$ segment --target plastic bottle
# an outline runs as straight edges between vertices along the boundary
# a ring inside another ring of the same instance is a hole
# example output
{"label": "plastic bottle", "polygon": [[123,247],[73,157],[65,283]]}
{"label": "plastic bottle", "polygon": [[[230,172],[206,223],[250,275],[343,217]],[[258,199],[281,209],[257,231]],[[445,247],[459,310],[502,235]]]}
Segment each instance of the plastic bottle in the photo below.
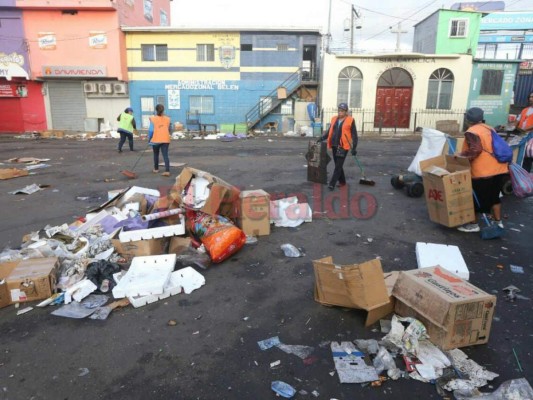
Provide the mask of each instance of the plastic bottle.
{"label": "plastic bottle", "polygon": [[282,381],[273,381],[271,384],[271,389],[277,394],[285,398],[291,398],[295,395],[296,391],[292,386]]}

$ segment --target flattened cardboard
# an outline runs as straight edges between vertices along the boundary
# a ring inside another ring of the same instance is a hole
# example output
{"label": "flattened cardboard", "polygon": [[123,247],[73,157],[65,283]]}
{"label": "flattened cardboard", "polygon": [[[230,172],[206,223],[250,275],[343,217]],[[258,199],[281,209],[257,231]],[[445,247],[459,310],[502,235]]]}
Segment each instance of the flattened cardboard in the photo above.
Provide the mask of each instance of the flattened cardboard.
{"label": "flattened cardboard", "polygon": [[5,180],[20,177],[29,175],[29,172],[26,170],[14,168],[6,168],[4,169],[0,169],[0,180]]}
{"label": "flattened cardboard", "polygon": [[418,319],[426,326],[431,342],[444,350],[486,343],[488,342],[494,310],[496,303],[496,297],[485,292],[443,268],[438,266],[434,267],[401,272],[393,290],[393,295],[396,299],[395,312],[403,317],[414,317]]}
{"label": "flattened cardboard", "polygon": [[324,305],[332,305],[365,310],[368,312],[365,326],[370,325],[390,312],[390,302],[380,261],[376,259],[359,264],[343,265],[334,264],[332,256],[313,261],[315,276],[315,300]]}
{"label": "flattened cardboard", "polygon": [[46,299],[52,295],[56,285],[56,277],[57,269],[59,265],[57,256],[48,258],[39,258],[23,260],[13,269],[6,279],[8,291],[9,291],[11,303],[32,301]]}
{"label": "flattened cardboard", "polygon": [[119,231],[113,237],[111,241],[116,251],[127,260],[130,261],[135,257],[142,256],[161,255],[167,253],[168,244],[170,239],[168,237],[164,237],[153,239],[141,240],[125,242],[121,242],[119,238],[118,239]]}
{"label": "flattened cardboard", "polygon": [[182,201],[181,194],[185,188],[194,177],[200,176],[208,180],[210,192],[209,196],[203,207],[198,210],[211,215],[223,215],[233,220],[238,217],[238,204],[240,192],[238,188],[211,174],[191,167],[185,167],[177,178],[175,183],[168,197],[174,201],[181,205]]}
{"label": "flattened cardboard", "polygon": [[240,192],[239,213],[239,217],[237,221],[237,224],[246,235],[253,236],[270,235],[270,195],[263,190],[258,189],[256,190],[248,190]]}
{"label": "flattened cardboard", "polygon": [[168,254],[178,254],[176,255],[182,254],[190,247],[191,243],[191,238],[189,237],[173,236],[175,237],[170,238],[170,242],[168,252]]}
{"label": "flattened cardboard", "polygon": [[21,260],[14,261],[6,262],[0,264],[0,308],[8,306],[11,302],[11,297],[7,285],[6,279],[15,267],[19,264]]}
{"label": "flattened cardboard", "polygon": [[[456,159],[452,156],[443,155],[422,161],[421,160],[420,165],[423,181],[426,203],[429,214],[430,220],[448,227],[455,227],[475,220],[475,215],[472,192],[472,185],[469,161],[465,158],[458,158]],[[448,171],[451,173],[441,176],[430,173],[432,167],[438,167]]]}

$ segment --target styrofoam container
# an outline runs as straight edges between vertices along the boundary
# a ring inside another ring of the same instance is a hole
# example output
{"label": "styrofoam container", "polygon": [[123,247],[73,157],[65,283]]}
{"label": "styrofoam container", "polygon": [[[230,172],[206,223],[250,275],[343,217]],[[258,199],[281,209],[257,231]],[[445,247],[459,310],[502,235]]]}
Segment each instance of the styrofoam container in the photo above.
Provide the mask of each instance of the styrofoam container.
{"label": "styrofoam container", "polygon": [[129,242],[134,241],[156,239],[165,237],[169,237],[183,235],[185,234],[185,225],[184,218],[180,216],[180,223],[172,225],[160,227],[153,228],[128,231],[121,230],[119,234],[119,238],[120,242]]}
{"label": "styrofoam container", "polygon": [[162,294],[176,263],[176,254],[166,254],[164,255],[134,257],[128,271],[113,289],[113,296],[116,298],[123,298],[129,296],[135,296],[158,295]]}
{"label": "styrofoam container", "polygon": [[417,242],[416,245],[416,253],[418,268],[426,268],[439,265],[441,267],[465,280],[469,280],[469,271],[460,250],[457,246],[440,244]]}

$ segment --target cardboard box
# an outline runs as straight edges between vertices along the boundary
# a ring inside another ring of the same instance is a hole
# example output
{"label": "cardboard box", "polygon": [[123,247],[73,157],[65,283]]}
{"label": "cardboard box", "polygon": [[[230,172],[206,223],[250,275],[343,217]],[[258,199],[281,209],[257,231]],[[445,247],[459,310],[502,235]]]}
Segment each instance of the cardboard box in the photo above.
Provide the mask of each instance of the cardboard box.
{"label": "cardboard box", "polygon": [[239,189],[232,185],[215,176],[203,171],[189,167],[185,167],[177,178],[175,184],[171,190],[168,198],[174,201],[181,205],[182,201],[181,195],[184,189],[195,176],[200,176],[209,181],[209,185],[210,193],[208,198],[204,205],[198,210],[211,215],[222,215],[233,220],[238,217],[238,204],[240,192]]}
{"label": "cardboard box", "polygon": [[175,237],[170,238],[169,248],[168,250],[168,254],[181,254],[183,253],[190,247],[191,243],[191,238],[189,237],[173,236]]}
{"label": "cardboard box", "polygon": [[421,161],[420,166],[422,173],[425,197],[430,219],[432,221],[450,227],[455,227],[475,220],[475,215],[472,192],[472,186],[470,168],[470,164],[468,160],[464,158],[457,158],[447,155],[442,155],[434,158]]}
{"label": "cardboard box", "polygon": [[168,237],[164,237],[152,239],[143,239],[139,240],[122,242],[119,238],[119,232],[117,232],[111,241],[117,253],[124,257],[128,261],[135,257],[142,256],[159,255],[166,254],[170,239]]}
{"label": "cardboard box", "polygon": [[0,180],[5,180],[19,177],[26,176],[29,174],[28,170],[15,168],[6,168],[4,169],[0,169]]}
{"label": "cardboard box", "polygon": [[11,304],[11,297],[7,285],[6,279],[15,267],[19,264],[21,260],[17,260],[15,261],[6,262],[0,264],[0,308],[6,307],[7,305]]}
{"label": "cardboard box", "polygon": [[59,264],[57,256],[48,258],[41,258],[22,260],[11,272],[6,279],[11,302],[12,303],[32,301],[46,299],[52,295],[55,289],[56,283],[56,275]]}
{"label": "cardboard box", "polygon": [[270,195],[263,190],[259,189],[257,190],[248,190],[240,192],[239,217],[237,221],[238,225],[243,231],[247,235],[255,236],[268,235],[270,234]]}
{"label": "cardboard box", "polygon": [[461,347],[487,343],[489,339],[489,335],[496,302],[496,297],[485,292],[441,267],[433,267],[401,272],[392,293],[396,299],[395,312],[402,316],[416,317],[426,326],[431,342],[445,350]]}
{"label": "cardboard box", "polygon": [[315,277],[315,300],[324,305],[332,305],[365,310],[368,311],[365,326],[369,326],[392,311],[389,298],[380,261],[376,259],[359,264],[343,265],[334,264],[332,257],[327,257],[313,261]]}
{"label": "cardboard box", "polygon": [[460,153],[462,151],[462,147],[464,142],[464,137],[448,137],[444,146],[442,154],[445,155],[451,155]]}

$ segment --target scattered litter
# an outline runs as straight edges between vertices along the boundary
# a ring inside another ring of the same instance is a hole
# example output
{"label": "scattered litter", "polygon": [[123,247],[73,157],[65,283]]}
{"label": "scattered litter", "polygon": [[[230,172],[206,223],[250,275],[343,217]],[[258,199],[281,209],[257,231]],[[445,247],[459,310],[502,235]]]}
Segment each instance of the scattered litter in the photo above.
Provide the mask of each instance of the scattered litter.
{"label": "scattered litter", "polygon": [[246,235],[246,240],[245,244],[250,245],[254,245],[258,243],[258,241],[257,237],[249,235]]}
{"label": "scattered litter", "polygon": [[504,381],[498,388],[498,389],[491,393],[483,393],[476,389],[472,390],[457,390],[453,392],[455,399],[460,400],[480,399],[489,400],[526,400],[533,399],[533,389],[529,383],[525,378]]}
{"label": "scattered litter", "polygon": [[281,244],[281,249],[282,249],[286,257],[290,257],[294,258],[298,257],[302,257],[304,254],[292,244],[287,243],[282,245]]}
{"label": "scattered litter", "polygon": [[73,285],[68,288],[65,293],[65,304],[71,303],[73,299],[78,302],[79,302],[97,289],[96,285],[88,279],[85,279]]}
{"label": "scattered litter", "polygon": [[[394,314],[391,323],[391,330],[383,339],[383,341],[394,345],[401,349],[403,348],[408,353],[415,355],[417,355],[419,346],[419,341],[428,338],[425,326],[419,321],[410,317],[400,318]],[[407,328],[403,327],[402,321],[408,324]]]}
{"label": "scattered litter", "polygon": [[513,273],[518,273],[523,274],[524,272],[523,266],[513,265],[511,263],[510,268]]}
{"label": "scattered litter", "polygon": [[34,309],[32,308],[34,307],[27,306],[29,307],[26,307],[17,311],[17,315],[21,315],[26,313]]}
{"label": "scattered litter", "polygon": [[386,333],[390,332],[391,328],[391,321],[389,320],[384,320],[382,319],[378,322],[380,322],[380,325],[381,333]]}
{"label": "scattered litter", "polygon": [[365,359],[365,355],[360,351],[350,342],[331,342],[331,349],[336,370],[338,374],[340,383],[359,383],[370,382],[378,380],[379,378],[374,367],[366,364]]}
{"label": "scattered litter", "polygon": [[88,375],[89,373],[90,372],[88,368],[79,368],[79,372],[78,376],[81,377]]}
{"label": "scattered litter", "polygon": [[270,202],[270,223],[274,223],[275,227],[296,227],[305,222],[312,222],[312,211],[308,203],[298,203],[298,198],[294,196],[292,197],[271,201]]}
{"label": "scattered litter", "polygon": [[27,171],[30,171],[40,169],[47,168],[51,166],[52,165],[46,164],[35,164],[33,165],[29,165],[25,167],[26,172]]}
{"label": "scattered litter", "polygon": [[282,381],[273,381],[271,384],[271,389],[278,395],[285,398],[291,398],[296,394],[296,390],[290,385]]}
{"label": "scattered litter", "polygon": [[5,180],[19,177],[26,176],[29,174],[27,170],[23,170],[15,168],[10,168],[6,169],[0,169],[0,180]]}
{"label": "scattered litter", "polygon": [[373,241],[373,238],[369,238],[371,237],[367,238],[367,242],[370,243],[374,242]]}
{"label": "scattered litter", "polygon": [[502,289],[505,292],[507,292],[505,299],[512,302],[517,298],[517,293],[521,292],[521,290],[515,286],[513,284]]}
{"label": "scattered litter", "polygon": [[8,193],[13,195],[22,194],[29,195],[37,192],[45,188],[51,187],[48,185],[39,185],[34,183],[34,184],[26,186],[24,188],[9,192]]}
{"label": "scattered litter", "polygon": [[314,350],[314,348],[309,346],[299,345],[288,345],[281,343],[280,343],[275,346],[277,347],[281,350],[288,354],[292,354],[295,355],[303,360],[307,358],[311,355]]}
{"label": "scattered litter", "polygon": [[174,320],[170,320],[167,322],[167,326],[176,326],[177,324],[178,323]]}
{"label": "scattered litter", "polygon": [[37,164],[43,162],[50,161],[50,159],[42,159],[31,157],[21,157],[19,158],[13,158],[6,160],[5,161],[9,163],[16,163],[33,164]]}
{"label": "scattered litter", "polygon": [[521,230],[516,228],[510,228],[508,229],[516,232],[521,232]]}
{"label": "scattered litter", "polygon": [[464,377],[469,377],[462,379],[453,379],[443,386],[443,388],[449,391],[460,390],[472,390],[486,385],[490,381],[499,376],[498,374],[489,371],[472,360],[462,351],[459,349],[453,349],[448,352],[451,361],[455,369]]}
{"label": "scattered litter", "polygon": [[319,392],[316,390],[314,390],[311,392],[313,396],[317,398],[318,396],[319,398]]}
{"label": "scattered litter", "polygon": [[523,372],[523,370],[520,362],[516,353],[515,349],[513,347],[513,353],[519,368],[519,371],[522,372]]}
{"label": "scattered litter", "polygon": [[273,337],[260,341],[257,342],[261,350],[266,350],[276,346],[280,344],[281,343],[278,336],[274,336],[276,337]]}
{"label": "scattered litter", "polygon": [[270,363],[270,368],[274,368],[278,366],[280,366],[281,362],[282,361],[278,360]]}

